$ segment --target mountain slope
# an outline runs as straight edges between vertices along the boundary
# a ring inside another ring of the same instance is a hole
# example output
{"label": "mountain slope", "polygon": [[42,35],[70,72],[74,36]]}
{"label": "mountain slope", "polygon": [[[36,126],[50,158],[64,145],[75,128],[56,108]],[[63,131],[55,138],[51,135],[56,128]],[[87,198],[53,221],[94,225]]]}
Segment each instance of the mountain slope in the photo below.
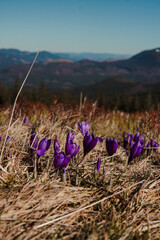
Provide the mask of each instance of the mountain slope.
{"label": "mountain slope", "polygon": [[[82,60],[77,62],[69,61],[63,61],[60,59],[55,61],[50,59],[48,53],[42,51],[40,59],[48,59],[47,61],[43,61],[35,64],[30,75],[26,85],[32,87],[39,84],[42,80],[49,89],[59,91],[63,89],[72,89],[78,87],[89,86],[98,83],[107,78],[114,76],[119,76],[129,81],[134,82],[160,82],[160,48],[152,50],[145,51],[134,56],[130,59],[112,62],[105,62],[107,61],[100,62],[88,60]],[[6,59],[1,59],[3,62],[1,66],[0,73],[0,82],[4,83],[7,85],[12,85],[18,76],[22,81],[29,68],[30,64],[25,64],[13,65],[9,67],[2,67]],[[13,50],[11,61],[13,60],[19,62],[19,60],[12,59],[16,51]],[[19,53],[19,59],[21,59],[22,52],[18,51],[17,56]],[[27,58],[32,58],[33,61],[34,56],[29,54]],[[28,53],[25,53],[27,57]],[[58,57],[54,55],[55,58]]]}
{"label": "mountain slope", "polygon": [[[54,53],[45,51],[41,51],[37,59],[37,62],[51,62],[57,60],[63,59],[63,61],[68,61],[66,60],[73,61],[79,61],[85,59],[93,60],[97,61],[119,59],[127,58],[130,56],[128,55],[116,54],[112,54],[104,53],[106,54],[94,53]],[[36,54],[35,52],[19,51],[21,50],[13,49],[0,49],[0,68],[6,67],[14,65],[23,64],[30,64],[33,60]]]}

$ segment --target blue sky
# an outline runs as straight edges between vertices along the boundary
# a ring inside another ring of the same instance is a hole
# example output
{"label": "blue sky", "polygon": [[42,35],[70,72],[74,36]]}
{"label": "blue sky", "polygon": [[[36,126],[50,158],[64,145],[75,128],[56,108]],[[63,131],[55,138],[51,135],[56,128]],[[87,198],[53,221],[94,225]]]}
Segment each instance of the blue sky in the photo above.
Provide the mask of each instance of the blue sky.
{"label": "blue sky", "polygon": [[111,53],[135,54],[143,50],[160,47],[160,0],[0,0],[0,48],[17,48],[21,50],[35,51],[40,50],[45,50],[55,52],[82,52]]}

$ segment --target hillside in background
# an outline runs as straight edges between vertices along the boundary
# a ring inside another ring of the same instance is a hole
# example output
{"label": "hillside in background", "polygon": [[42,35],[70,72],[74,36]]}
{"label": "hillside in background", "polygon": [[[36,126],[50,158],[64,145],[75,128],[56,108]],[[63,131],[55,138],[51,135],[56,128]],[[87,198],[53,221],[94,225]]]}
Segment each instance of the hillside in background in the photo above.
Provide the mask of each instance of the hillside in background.
{"label": "hillside in background", "polygon": [[[105,61],[101,62],[88,60],[83,60],[76,62],[65,60],[60,59],[55,61],[50,61],[48,53],[41,52],[38,58],[40,62],[36,63],[33,69],[28,82],[27,81],[28,86],[33,86],[37,84],[42,81],[44,81],[46,86],[52,89],[71,89],[75,87],[79,87],[94,84],[99,82],[108,77],[115,76],[120,76],[128,80],[136,82],[154,82],[160,80],[160,54],[159,49],[153,49],[155,50],[145,51],[134,56],[129,59],[110,62]],[[4,58],[0,53],[1,62],[0,67],[0,82],[4,83],[7,85],[12,85],[17,77],[23,79],[29,67],[29,64],[20,64],[19,59],[24,62],[33,60],[35,54],[33,53],[26,58],[21,59],[21,55],[23,55],[23,52],[17,51],[17,55],[19,57],[13,59],[18,62],[13,64],[9,67],[3,67],[6,63],[7,60],[10,65],[13,58],[8,56],[8,61],[6,54]],[[59,56],[54,55],[54,59]],[[15,49],[12,53],[15,54]],[[30,60],[25,60],[28,58]],[[26,55],[28,54],[26,51]]]}
{"label": "hillside in background", "polygon": [[[54,53],[45,51],[41,51],[37,59],[37,62],[50,62],[58,60],[62,61],[62,60],[67,62],[67,60],[70,61],[78,61],[86,59],[97,61],[113,60],[122,59],[130,57],[129,55],[104,53],[105,54],[97,53]],[[36,54],[35,52],[22,51],[15,49],[0,49],[0,68],[11,66],[19,64],[30,64],[33,60],[33,59]]]}
{"label": "hillside in background", "polygon": [[[60,94],[60,98],[72,102],[73,102],[73,97],[75,101],[79,101],[79,97],[81,92],[86,96],[93,100],[98,100],[100,104],[108,107],[112,106],[114,108],[118,106],[123,110],[129,110],[129,108],[136,109],[140,107],[140,109],[144,109],[146,104],[148,107],[154,103],[158,104],[160,100],[159,98],[160,92],[160,48],[144,51],[128,59],[116,61],[95,61],[86,59],[79,61],[72,61],[68,59],[64,59],[66,55],[55,55],[50,53],[50,55],[46,52],[41,52],[38,57],[38,61],[34,66],[26,84],[25,88],[27,91],[38,92],[43,92],[42,84],[46,91],[48,91],[47,98],[50,94],[50,100],[54,94]],[[32,61],[36,53],[21,52],[17,50],[8,50],[8,55],[9,53],[13,56],[7,58],[7,50],[3,50],[0,56],[1,61],[0,70],[0,83],[8,87],[14,86],[16,81],[23,80],[29,68],[30,64],[21,64],[18,59],[25,61]],[[146,103],[150,93],[152,100]],[[30,99],[37,99],[39,98],[34,96]],[[6,62],[12,65],[7,67]],[[132,107],[135,103],[138,107]],[[17,58],[12,59],[15,54]],[[12,60],[14,60],[14,64],[12,64]],[[129,101],[130,104],[126,106]],[[3,53],[5,56],[3,59]],[[137,101],[141,104],[136,103]]]}

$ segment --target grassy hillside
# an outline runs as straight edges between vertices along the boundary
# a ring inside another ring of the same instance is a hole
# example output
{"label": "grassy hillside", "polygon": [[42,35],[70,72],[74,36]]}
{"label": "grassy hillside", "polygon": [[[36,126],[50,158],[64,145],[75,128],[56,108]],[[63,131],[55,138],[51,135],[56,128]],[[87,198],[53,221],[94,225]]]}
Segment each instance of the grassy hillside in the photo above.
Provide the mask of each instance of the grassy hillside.
{"label": "grassy hillside", "polygon": [[[140,130],[140,136],[146,137],[145,146],[149,140],[154,139],[158,144],[160,139],[159,130],[159,119],[160,109],[151,112],[130,114],[122,112],[106,111],[102,108],[98,108],[95,104],[90,105],[85,101],[81,101],[80,105],[70,108],[62,104],[55,103],[49,108],[41,104],[34,104],[17,105],[11,127],[9,131],[9,138],[5,145],[5,150],[2,154],[0,176],[0,239],[7,239],[95,239],[126,239],[130,240],[139,239],[159,239],[160,234],[159,213],[160,164],[159,151],[150,150],[144,149],[142,154],[134,158],[126,169],[126,163],[128,156],[123,145],[123,131],[135,133]],[[69,131],[74,132],[75,136],[74,142],[80,145],[80,149],[76,156],[69,163],[66,168],[66,183],[62,181],[63,171],[56,171],[53,162],[55,158],[54,140],[57,138],[60,144],[61,151],[65,151],[66,137]],[[85,157],[83,161],[83,136],[78,128],[78,122],[88,121],[89,125],[89,133],[93,133],[97,136],[102,138],[104,142],[98,142],[96,146]],[[44,138],[51,139],[51,144],[48,150],[38,160],[38,176],[35,175],[35,160],[37,156],[36,152],[31,150],[30,139],[33,132],[38,135],[39,141]],[[0,142],[1,150],[3,144],[11,112],[11,107],[0,109],[0,130],[2,138]],[[118,148],[116,154],[110,157],[106,150],[105,141],[106,137],[118,139]],[[102,158],[99,172],[95,171],[98,157]],[[24,117],[29,116],[29,122],[24,123]],[[78,185],[75,184],[78,175]]]}

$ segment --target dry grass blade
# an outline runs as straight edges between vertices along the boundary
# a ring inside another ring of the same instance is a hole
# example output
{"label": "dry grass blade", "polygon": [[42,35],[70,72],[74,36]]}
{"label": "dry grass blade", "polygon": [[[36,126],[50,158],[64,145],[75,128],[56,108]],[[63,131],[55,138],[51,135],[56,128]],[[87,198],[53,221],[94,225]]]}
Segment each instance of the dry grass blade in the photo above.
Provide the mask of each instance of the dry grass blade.
{"label": "dry grass blade", "polygon": [[144,182],[144,180],[141,181],[129,187],[122,190],[111,195],[100,200],[86,206],[82,208],[78,209],[75,211],[67,214],[61,217],[59,217],[51,221],[49,221],[45,223],[35,227],[34,229],[37,229],[43,227],[47,225],[53,224],[53,223],[61,220],[74,214],[78,213],[96,205],[111,198],[124,192],[127,190],[128,190]]}
{"label": "dry grass blade", "polygon": [[[0,158],[0,163],[2,163],[2,158],[6,142],[8,134],[12,121],[15,109],[16,104],[19,96],[23,88],[30,73],[36,60],[39,53],[39,51],[38,51],[32,63],[26,76],[17,94],[14,102],[12,111],[10,119],[7,130],[6,134],[2,148]],[[1,166],[1,170],[4,171],[2,167]]]}

